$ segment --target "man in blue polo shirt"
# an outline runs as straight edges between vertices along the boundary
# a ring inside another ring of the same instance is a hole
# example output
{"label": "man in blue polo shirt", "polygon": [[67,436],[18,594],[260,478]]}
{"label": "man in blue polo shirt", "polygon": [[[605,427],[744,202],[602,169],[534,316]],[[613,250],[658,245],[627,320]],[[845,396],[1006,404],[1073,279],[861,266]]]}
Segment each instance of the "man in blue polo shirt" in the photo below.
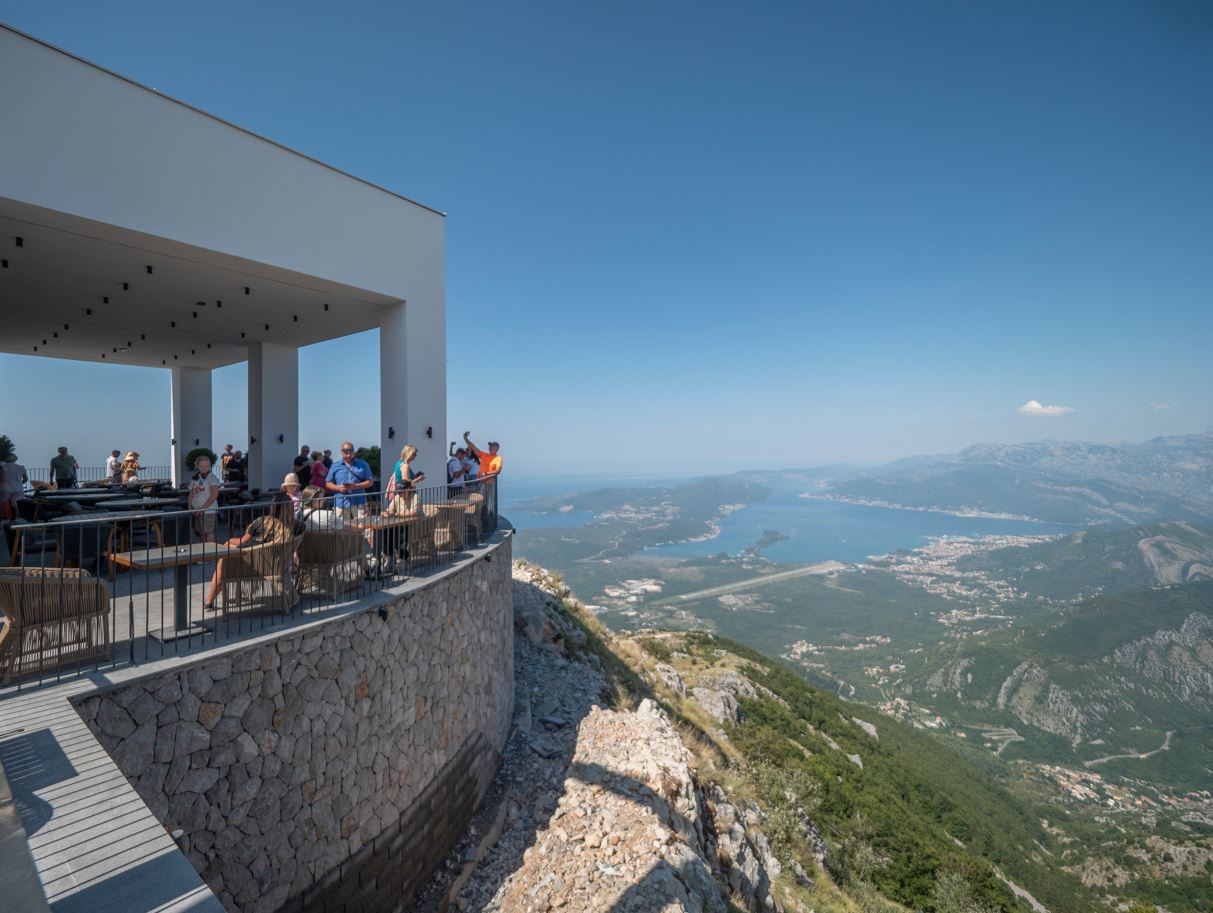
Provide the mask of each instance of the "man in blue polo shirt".
{"label": "man in blue polo shirt", "polygon": [[365,461],[355,457],[355,449],[352,443],[347,441],[341,445],[341,461],[333,463],[326,477],[326,489],[334,495],[334,507],[346,518],[365,513],[366,496],[365,491],[373,485],[372,471]]}

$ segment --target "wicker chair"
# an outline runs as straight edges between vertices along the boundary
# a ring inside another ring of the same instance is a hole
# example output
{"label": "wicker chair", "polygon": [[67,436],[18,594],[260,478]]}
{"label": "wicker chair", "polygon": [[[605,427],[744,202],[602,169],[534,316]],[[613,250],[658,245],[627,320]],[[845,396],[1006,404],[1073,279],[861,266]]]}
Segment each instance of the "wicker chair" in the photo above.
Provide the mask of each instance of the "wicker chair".
{"label": "wicker chair", "polygon": [[335,599],[338,594],[359,584],[365,576],[366,568],[365,539],[358,530],[307,530],[304,535],[298,552],[299,562],[297,585],[300,592],[317,595],[331,595]]}
{"label": "wicker chair", "polygon": [[464,509],[466,513],[465,522],[467,527],[471,532],[476,542],[479,543],[483,538],[483,515],[484,495],[476,492],[470,492],[465,497],[453,499],[468,506]]}
{"label": "wicker chair", "polygon": [[222,612],[225,619],[231,614],[245,612],[289,612],[300,600],[295,578],[295,557],[305,537],[297,535],[278,543],[269,543],[250,546],[222,559]]}
{"label": "wicker chair", "polygon": [[435,505],[439,513],[439,522],[435,537],[437,548],[444,554],[461,551],[465,548],[467,507],[464,503],[449,503]]}
{"label": "wicker chair", "polygon": [[70,665],[108,658],[110,650],[110,591],[105,582],[81,569],[0,568],[0,610],[5,616],[3,629],[0,633],[0,684],[9,684],[13,677]]}

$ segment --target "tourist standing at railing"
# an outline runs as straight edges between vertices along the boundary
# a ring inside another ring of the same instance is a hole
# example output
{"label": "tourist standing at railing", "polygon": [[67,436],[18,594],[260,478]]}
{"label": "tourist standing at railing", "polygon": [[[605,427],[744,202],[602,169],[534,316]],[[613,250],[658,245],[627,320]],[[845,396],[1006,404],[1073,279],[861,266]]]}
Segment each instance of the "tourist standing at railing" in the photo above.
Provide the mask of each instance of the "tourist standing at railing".
{"label": "tourist standing at railing", "polygon": [[424,473],[413,470],[411,464],[415,459],[418,452],[415,446],[408,444],[400,451],[400,459],[396,462],[388,489],[389,498],[386,513],[397,515],[406,515],[416,511],[417,503],[416,488],[425,478]]}
{"label": "tourist standing at railing", "polygon": [[502,468],[502,459],[499,454],[500,444],[495,441],[488,441],[488,452],[483,451],[470,440],[470,432],[465,432],[463,436],[466,444],[475,455],[479,462],[481,475],[485,476],[496,475],[500,473]]}
{"label": "tourist standing at railing", "polygon": [[462,447],[457,449],[447,463],[448,488],[450,496],[454,497],[463,493],[465,482],[466,466],[465,462],[467,451]]}
{"label": "tourist standing at railing", "polygon": [[50,460],[50,476],[58,489],[75,488],[79,466],[74,456],[70,455],[66,446],[59,446],[57,455]]}
{"label": "tourist standing at railing", "polygon": [[310,475],[307,480],[309,485],[325,490],[325,483],[329,468],[325,463],[320,452],[314,451],[312,454],[313,461],[310,468]]}
{"label": "tourist standing at railing", "polygon": [[105,469],[107,478],[110,483],[116,483],[121,481],[121,476],[122,462],[120,458],[120,450],[114,449],[105,462]]}
{"label": "tourist standing at railing", "polygon": [[200,454],[195,461],[195,472],[189,482],[188,504],[193,513],[193,524],[195,532],[205,542],[215,542],[214,536],[217,516],[217,504],[221,486],[212,469],[209,457]]}
{"label": "tourist standing at railing", "polygon": [[10,453],[0,465],[0,503],[7,505],[10,510],[15,512],[17,503],[24,491],[24,487],[28,482],[28,475],[25,467],[20,464],[15,453]]}
{"label": "tourist standing at railing", "polygon": [[465,471],[464,478],[469,485],[476,480],[480,473],[481,467],[474,450],[468,449],[464,459]]}
{"label": "tourist standing at railing", "polygon": [[336,509],[346,518],[363,515],[366,511],[366,491],[373,486],[373,474],[367,462],[355,456],[355,449],[352,443],[347,441],[341,445],[341,461],[333,464],[326,478],[326,489],[335,495],[334,501]]}
{"label": "tourist standing at railing", "polygon": [[225,481],[236,483],[242,483],[246,480],[245,467],[242,451],[236,450],[227,464],[225,476]]}
{"label": "tourist standing at railing", "polygon": [[139,481],[138,471],[142,468],[139,463],[139,453],[132,451],[128,451],[124,457],[122,472],[122,482]]}
{"label": "tourist standing at railing", "polygon": [[230,482],[229,473],[230,465],[235,455],[233,451],[234,445],[229,443],[225,445],[223,454],[220,457],[220,476],[223,482]]}
{"label": "tourist standing at railing", "polygon": [[325,449],[323,452],[323,462],[327,470],[332,467],[333,462],[330,449]]}

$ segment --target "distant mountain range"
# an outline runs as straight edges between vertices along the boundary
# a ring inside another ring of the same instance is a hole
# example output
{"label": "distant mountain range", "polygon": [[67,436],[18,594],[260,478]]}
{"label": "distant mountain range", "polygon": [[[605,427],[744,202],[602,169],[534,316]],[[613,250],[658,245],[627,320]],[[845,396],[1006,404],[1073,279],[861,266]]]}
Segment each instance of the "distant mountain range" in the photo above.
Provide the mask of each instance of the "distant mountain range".
{"label": "distant mountain range", "polygon": [[824,479],[826,496],[915,508],[1015,514],[1053,522],[1081,524],[1113,522],[1137,523],[1158,520],[1206,520],[1213,517],[1213,433],[1157,438],[1141,443],[1117,444],[1047,441],[1013,445],[976,444],[952,456],[906,458],[869,471],[831,467],[831,473],[805,472],[806,477]]}

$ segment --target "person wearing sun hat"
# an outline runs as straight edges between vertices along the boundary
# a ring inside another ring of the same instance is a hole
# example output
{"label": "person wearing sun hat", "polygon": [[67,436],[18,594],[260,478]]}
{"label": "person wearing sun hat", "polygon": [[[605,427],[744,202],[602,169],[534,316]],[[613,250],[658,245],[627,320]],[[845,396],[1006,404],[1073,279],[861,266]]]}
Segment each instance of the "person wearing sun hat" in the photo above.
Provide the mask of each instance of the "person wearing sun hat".
{"label": "person wearing sun hat", "polygon": [[288,472],[284,478],[281,487],[282,491],[290,497],[293,511],[298,514],[302,507],[302,502],[301,489],[299,479],[294,472]]}
{"label": "person wearing sun hat", "polygon": [[142,468],[139,464],[139,453],[134,451],[128,451],[124,457],[122,471],[122,482],[138,481],[138,470]]}

